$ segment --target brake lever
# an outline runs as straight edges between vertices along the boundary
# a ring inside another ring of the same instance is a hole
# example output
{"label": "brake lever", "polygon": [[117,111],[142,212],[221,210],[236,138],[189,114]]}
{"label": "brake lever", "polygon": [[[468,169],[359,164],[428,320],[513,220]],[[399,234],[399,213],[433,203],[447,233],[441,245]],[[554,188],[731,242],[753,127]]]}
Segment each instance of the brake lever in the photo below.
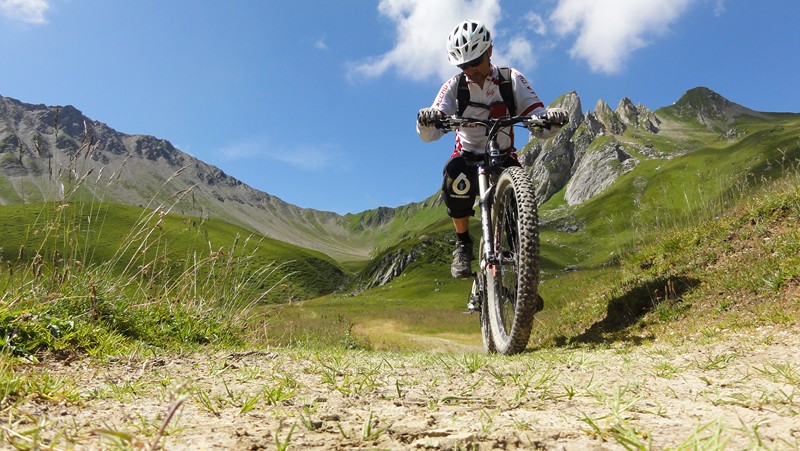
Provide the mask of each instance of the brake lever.
{"label": "brake lever", "polygon": [[445,132],[455,131],[459,128],[463,126],[466,122],[449,117],[449,118],[444,119],[436,121],[435,127],[439,129],[445,130]]}

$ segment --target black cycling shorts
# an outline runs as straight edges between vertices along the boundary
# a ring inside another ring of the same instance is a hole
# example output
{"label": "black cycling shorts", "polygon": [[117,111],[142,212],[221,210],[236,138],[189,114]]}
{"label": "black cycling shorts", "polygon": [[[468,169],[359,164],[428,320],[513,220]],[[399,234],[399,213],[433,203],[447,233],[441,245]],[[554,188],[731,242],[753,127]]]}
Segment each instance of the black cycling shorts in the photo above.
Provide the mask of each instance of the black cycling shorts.
{"label": "black cycling shorts", "polygon": [[[462,154],[451,158],[445,165],[443,172],[443,180],[442,191],[448,215],[452,218],[460,218],[474,216],[474,204],[479,190],[478,181],[477,166],[482,160],[482,155],[479,159],[472,155],[466,155]],[[509,155],[503,163],[503,167],[521,166],[516,158]]]}

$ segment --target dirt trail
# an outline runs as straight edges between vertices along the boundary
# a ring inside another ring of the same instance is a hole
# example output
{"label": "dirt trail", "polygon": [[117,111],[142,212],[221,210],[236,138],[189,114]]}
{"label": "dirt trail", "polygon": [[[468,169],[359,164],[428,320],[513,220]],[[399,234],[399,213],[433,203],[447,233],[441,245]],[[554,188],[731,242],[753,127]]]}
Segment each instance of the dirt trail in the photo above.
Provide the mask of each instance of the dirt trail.
{"label": "dirt trail", "polygon": [[[2,429],[2,446],[33,440],[29,431],[39,425],[38,442],[56,449],[115,449],[115,442],[138,447],[155,442],[169,450],[235,449],[240,450],[275,449],[286,443],[293,449],[496,449],[624,449],[624,445],[664,448],[741,449],[749,448],[792,449],[800,448],[800,334],[771,328],[710,343],[673,346],[658,344],[610,349],[557,349],[532,352],[510,358],[443,352],[413,353],[277,350],[266,352],[202,354],[117,360],[102,365],[89,360],[31,365],[27,372],[46,371],[81,398],[67,403],[33,398],[12,409]],[[170,406],[179,407],[160,438],[158,431]]]}
{"label": "dirt trail", "polygon": [[399,347],[403,349],[417,349],[438,352],[471,353],[478,353],[484,351],[481,343],[475,343],[474,336],[467,336],[455,334],[441,334],[434,336],[409,332],[407,327],[395,321],[371,320],[373,321],[364,321],[354,326],[353,332],[356,336],[365,338],[370,345],[371,349],[392,351]]}

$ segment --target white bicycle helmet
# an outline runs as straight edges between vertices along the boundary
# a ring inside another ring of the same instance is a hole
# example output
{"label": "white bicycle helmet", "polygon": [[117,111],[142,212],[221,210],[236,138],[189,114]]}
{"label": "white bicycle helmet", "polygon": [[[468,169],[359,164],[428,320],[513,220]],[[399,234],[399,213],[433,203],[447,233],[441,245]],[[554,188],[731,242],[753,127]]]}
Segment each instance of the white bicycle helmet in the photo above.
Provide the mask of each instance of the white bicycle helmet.
{"label": "white bicycle helmet", "polygon": [[457,26],[449,35],[447,45],[448,57],[450,64],[456,66],[476,59],[482,55],[492,44],[491,36],[488,30],[481,22],[472,20],[466,20]]}

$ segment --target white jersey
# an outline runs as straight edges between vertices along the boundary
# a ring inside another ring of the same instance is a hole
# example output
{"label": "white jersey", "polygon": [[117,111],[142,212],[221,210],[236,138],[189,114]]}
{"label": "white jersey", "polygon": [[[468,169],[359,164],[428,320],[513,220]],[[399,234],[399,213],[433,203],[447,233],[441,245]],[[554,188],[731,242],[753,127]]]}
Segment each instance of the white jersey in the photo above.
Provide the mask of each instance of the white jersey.
{"label": "white jersey", "polygon": [[[466,78],[467,84],[470,94],[470,104],[463,113],[463,117],[478,119],[500,118],[509,114],[500,92],[500,75],[498,67],[492,66],[492,75],[485,80],[483,88]],[[512,68],[510,72],[513,92],[517,108],[517,115],[543,115],[546,111],[543,104],[528,82],[521,73]],[[485,127],[478,125],[460,128],[456,134],[456,147],[453,155],[466,151],[481,154],[485,152],[487,138]],[[444,113],[448,117],[457,114],[457,95],[459,74],[448,80],[441,88],[432,106]],[[417,132],[421,139],[426,142],[437,140],[445,134],[445,130],[434,127],[424,127],[417,124]],[[498,134],[498,143],[501,149],[506,149],[514,145],[513,127],[508,127]],[[472,103],[480,104],[485,106],[476,106]]]}

